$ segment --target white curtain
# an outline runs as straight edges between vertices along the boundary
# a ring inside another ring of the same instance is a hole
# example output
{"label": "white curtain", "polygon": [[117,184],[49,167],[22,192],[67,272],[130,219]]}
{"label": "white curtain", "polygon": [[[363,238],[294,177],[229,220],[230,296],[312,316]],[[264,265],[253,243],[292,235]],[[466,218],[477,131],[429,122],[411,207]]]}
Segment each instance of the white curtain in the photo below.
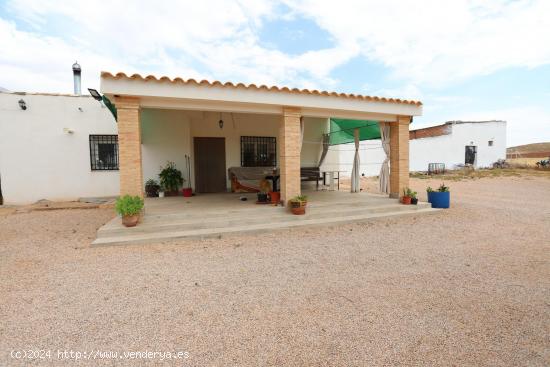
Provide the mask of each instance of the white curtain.
{"label": "white curtain", "polygon": [[355,145],[355,152],[352,172],[351,179],[351,192],[356,193],[360,192],[360,177],[359,172],[360,168],[359,147],[359,129],[356,128],[354,131]]}
{"label": "white curtain", "polygon": [[328,134],[323,134],[322,145],[322,150],[320,159],[318,165],[318,167],[321,167],[328,153],[330,140],[330,135]]}
{"label": "white curtain", "polygon": [[379,122],[382,147],[386,155],[386,156],[382,164],[379,176],[379,188],[380,192],[389,194],[390,188],[389,178],[390,172],[389,164],[390,158],[390,127],[389,123],[385,122]]}

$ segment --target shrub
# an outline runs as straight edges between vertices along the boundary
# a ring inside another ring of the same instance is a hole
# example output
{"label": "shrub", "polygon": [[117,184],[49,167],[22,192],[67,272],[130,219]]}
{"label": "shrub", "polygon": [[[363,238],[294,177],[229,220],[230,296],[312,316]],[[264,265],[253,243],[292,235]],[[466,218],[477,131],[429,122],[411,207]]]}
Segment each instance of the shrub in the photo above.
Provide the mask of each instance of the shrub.
{"label": "shrub", "polygon": [[160,184],[163,189],[167,191],[177,191],[182,184],[185,180],[183,179],[181,171],[176,168],[174,162],[168,161],[165,167],[161,167],[161,171],[159,174]]}
{"label": "shrub", "polygon": [[118,198],[116,202],[115,208],[117,213],[122,216],[129,216],[139,214],[144,206],[144,202],[142,198],[138,196],[126,195]]}
{"label": "shrub", "polygon": [[435,191],[430,187],[428,186],[426,190],[428,193],[433,192]]}
{"label": "shrub", "polygon": [[156,180],[152,179],[148,179],[145,185],[145,190],[148,197],[154,197],[158,196],[158,194],[160,187],[159,183]]}

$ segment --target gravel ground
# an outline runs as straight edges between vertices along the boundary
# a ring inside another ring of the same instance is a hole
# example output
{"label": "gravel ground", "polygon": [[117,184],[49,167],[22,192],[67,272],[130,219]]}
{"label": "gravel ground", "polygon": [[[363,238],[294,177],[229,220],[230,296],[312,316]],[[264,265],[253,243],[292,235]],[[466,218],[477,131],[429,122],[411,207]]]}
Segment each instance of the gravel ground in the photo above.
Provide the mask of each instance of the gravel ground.
{"label": "gravel ground", "polygon": [[[167,244],[94,248],[88,247],[98,227],[113,217],[111,209],[61,210],[15,214],[0,217],[0,366],[70,366],[161,365],[194,366],[264,365],[307,366],[424,365],[465,366],[550,366],[550,178],[507,177],[448,183],[452,190],[453,208],[430,215],[375,220],[345,226],[286,231],[258,236],[247,236]],[[183,360],[137,359],[58,360],[57,351],[188,351],[189,357]],[[12,351],[51,349],[52,357],[33,361],[11,358]],[[428,184],[435,188],[439,182],[413,179],[410,185],[420,193]]]}

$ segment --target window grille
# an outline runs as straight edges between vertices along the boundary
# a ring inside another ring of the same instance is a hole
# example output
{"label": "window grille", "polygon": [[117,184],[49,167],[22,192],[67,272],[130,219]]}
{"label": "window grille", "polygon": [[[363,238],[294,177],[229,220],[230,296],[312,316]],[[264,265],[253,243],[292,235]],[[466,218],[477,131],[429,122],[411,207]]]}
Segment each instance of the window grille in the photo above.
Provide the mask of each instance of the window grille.
{"label": "window grille", "polygon": [[276,137],[245,136],[241,136],[241,167],[258,167],[269,166],[274,167],[277,165],[276,156]]}
{"label": "window grille", "polygon": [[90,157],[91,169],[92,171],[99,170],[119,170],[118,149],[118,135],[89,135]]}

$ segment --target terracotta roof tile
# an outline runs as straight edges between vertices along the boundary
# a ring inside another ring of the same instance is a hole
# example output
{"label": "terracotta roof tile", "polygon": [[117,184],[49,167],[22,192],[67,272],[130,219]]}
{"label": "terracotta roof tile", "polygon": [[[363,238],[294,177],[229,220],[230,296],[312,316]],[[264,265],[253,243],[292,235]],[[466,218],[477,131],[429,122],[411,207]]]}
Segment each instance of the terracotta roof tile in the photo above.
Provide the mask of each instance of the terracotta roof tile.
{"label": "terracotta roof tile", "polygon": [[260,85],[259,87],[254,84],[246,85],[242,83],[235,84],[231,82],[226,82],[202,80],[199,82],[192,78],[185,80],[179,77],[172,79],[166,76],[158,78],[153,75],[148,75],[144,77],[139,74],[133,74],[129,76],[122,72],[114,74],[102,70],[101,75],[102,78],[120,79],[131,79],[149,81],[168,82],[176,84],[190,84],[210,86],[221,86],[226,88],[275,91],[278,92],[305,94],[325,96],[333,96],[343,98],[357,99],[371,101],[407,104],[420,106],[423,102],[417,101],[364,95],[340,93],[334,92],[313,90],[283,87]]}

